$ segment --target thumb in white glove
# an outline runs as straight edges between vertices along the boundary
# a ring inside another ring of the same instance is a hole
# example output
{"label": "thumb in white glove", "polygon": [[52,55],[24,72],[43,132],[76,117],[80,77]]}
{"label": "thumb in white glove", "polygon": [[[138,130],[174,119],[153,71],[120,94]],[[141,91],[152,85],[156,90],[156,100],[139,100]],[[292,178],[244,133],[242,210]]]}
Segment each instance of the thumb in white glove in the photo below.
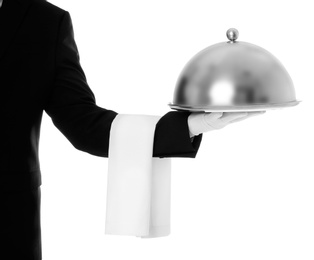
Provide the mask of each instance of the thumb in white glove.
{"label": "thumb in white glove", "polygon": [[194,113],[190,114],[188,118],[188,124],[190,133],[190,137],[192,137],[208,131],[220,129],[224,127],[230,123],[237,122],[241,121],[247,118],[265,113],[265,111],[259,111],[255,112],[218,112],[206,113],[202,112]]}

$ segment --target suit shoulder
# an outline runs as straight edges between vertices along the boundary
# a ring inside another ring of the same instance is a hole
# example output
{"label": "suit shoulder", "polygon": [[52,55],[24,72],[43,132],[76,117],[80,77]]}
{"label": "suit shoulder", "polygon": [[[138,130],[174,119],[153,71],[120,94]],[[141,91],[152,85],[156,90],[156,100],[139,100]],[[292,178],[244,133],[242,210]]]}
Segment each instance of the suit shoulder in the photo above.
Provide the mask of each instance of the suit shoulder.
{"label": "suit shoulder", "polygon": [[69,12],[65,10],[45,0],[32,0],[32,8],[35,10],[48,18],[52,18],[52,17],[56,18],[57,17],[61,17],[67,13]]}

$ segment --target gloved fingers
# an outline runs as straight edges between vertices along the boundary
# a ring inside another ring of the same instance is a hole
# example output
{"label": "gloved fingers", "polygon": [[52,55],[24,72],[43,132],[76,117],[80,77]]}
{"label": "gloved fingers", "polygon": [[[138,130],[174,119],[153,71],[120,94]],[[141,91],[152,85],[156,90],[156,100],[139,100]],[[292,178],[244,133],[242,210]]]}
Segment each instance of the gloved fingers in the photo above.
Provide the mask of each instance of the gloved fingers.
{"label": "gloved fingers", "polygon": [[203,112],[192,112],[189,116],[189,120],[198,120],[203,117],[205,113]]}
{"label": "gloved fingers", "polygon": [[223,127],[224,126],[221,122],[220,119],[223,115],[223,112],[212,112],[210,113],[204,113],[203,118],[204,123],[208,126],[214,129],[219,129]]}
{"label": "gloved fingers", "polygon": [[204,113],[204,118],[206,122],[208,122],[215,121],[223,116],[223,112],[208,112]]}
{"label": "gloved fingers", "polygon": [[242,118],[246,117],[249,114],[246,112],[224,112],[222,117],[219,119],[225,124],[227,124],[231,122],[232,121]]}
{"label": "gloved fingers", "polygon": [[247,116],[233,120],[234,121],[230,121],[230,123],[233,123],[238,122],[251,117],[264,114],[266,111],[255,111],[253,112],[247,112],[248,114]]}

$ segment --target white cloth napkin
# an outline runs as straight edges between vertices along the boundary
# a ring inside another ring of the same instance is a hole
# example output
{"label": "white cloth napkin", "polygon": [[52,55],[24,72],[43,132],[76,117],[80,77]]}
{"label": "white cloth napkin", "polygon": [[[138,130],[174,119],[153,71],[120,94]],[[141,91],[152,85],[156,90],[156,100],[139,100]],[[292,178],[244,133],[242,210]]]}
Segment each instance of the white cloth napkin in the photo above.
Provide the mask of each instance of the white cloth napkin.
{"label": "white cloth napkin", "polygon": [[111,128],[109,146],[107,193],[106,216],[105,234],[122,235],[131,235],[144,238],[150,238],[170,235],[170,218],[171,158],[153,158],[153,148],[155,127],[160,117],[158,116],[118,114],[112,123]]}

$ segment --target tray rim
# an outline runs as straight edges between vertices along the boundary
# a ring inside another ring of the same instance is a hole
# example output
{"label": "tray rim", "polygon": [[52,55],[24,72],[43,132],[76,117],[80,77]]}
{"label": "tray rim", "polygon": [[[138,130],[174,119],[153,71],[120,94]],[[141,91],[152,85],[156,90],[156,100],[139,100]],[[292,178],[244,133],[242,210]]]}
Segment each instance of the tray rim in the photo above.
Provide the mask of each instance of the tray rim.
{"label": "tray rim", "polygon": [[181,110],[195,112],[227,112],[248,111],[261,111],[279,109],[296,106],[297,105],[302,101],[300,100],[295,100],[297,101],[293,101],[282,103],[258,104],[243,106],[222,106],[200,107],[195,107],[180,105],[172,103],[169,103],[170,108],[177,110]]}

